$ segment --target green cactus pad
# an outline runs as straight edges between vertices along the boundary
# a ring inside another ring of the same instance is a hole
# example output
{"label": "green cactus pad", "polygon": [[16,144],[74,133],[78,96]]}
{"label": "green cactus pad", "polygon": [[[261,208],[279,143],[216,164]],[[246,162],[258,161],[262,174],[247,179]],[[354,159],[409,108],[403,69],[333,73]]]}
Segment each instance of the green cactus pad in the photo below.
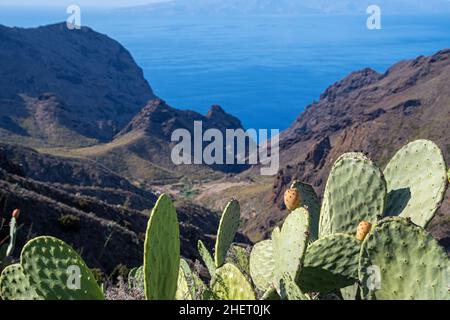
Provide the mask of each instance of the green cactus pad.
{"label": "green cactus pad", "polygon": [[446,167],[442,153],[438,146],[432,142],[427,140],[417,140],[400,149],[388,164],[384,172],[387,183],[388,191],[388,198],[386,211],[386,216],[399,216],[407,218],[411,218],[414,223],[425,228],[431,220],[442,201],[444,196],[448,180],[446,171]]}
{"label": "green cactus pad", "polygon": [[171,300],[175,298],[179,271],[180,253],[179,226],[176,211],[169,196],[162,194],[153,209],[148,223],[144,248],[144,275],[145,295],[148,300]]}
{"label": "green cactus pad", "polygon": [[228,250],[233,241],[240,224],[240,208],[238,200],[231,200],[227,205],[222,215],[219,226],[215,246],[215,264],[216,268],[220,267],[225,263]]}
{"label": "green cactus pad", "polygon": [[186,268],[181,266],[184,260],[180,261],[179,273],[178,278],[176,295],[175,296],[176,300],[193,300],[193,297],[185,269]]}
{"label": "green cactus pad", "polygon": [[215,274],[216,269],[214,261],[209,251],[205,245],[200,239],[198,242],[198,250],[201,257],[211,277]]}
{"label": "green cactus pad", "polygon": [[261,300],[271,300],[275,301],[277,300],[281,300],[281,298],[278,294],[277,290],[273,287],[271,287],[265,292],[261,298]]}
{"label": "green cactus pad", "polygon": [[279,233],[272,240],[273,248],[274,266],[274,286],[279,290],[279,282],[285,273],[289,274],[293,279],[297,279],[305,254],[309,238],[309,231],[310,223],[309,212],[304,208],[298,208],[287,216]]}
{"label": "green cactus pad", "polygon": [[273,249],[272,240],[265,240],[255,244],[250,255],[250,274],[254,283],[255,283],[256,287],[262,291],[266,291],[273,286],[274,270],[274,266]]}
{"label": "green cactus pad", "polygon": [[449,286],[450,282],[450,261],[445,251],[434,238],[421,228],[415,225],[406,219],[397,217],[383,219],[369,234],[364,241],[361,251],[359,271],[359,278],[362,288],[362,296],[366,299],[389,300],[450,300]]}
{"label": "green cactus pad", "polygon": [[359,255],[361,246],[361,242],[356,239],[355,236],[346,234],[333,234],[320,239],[309,245],[306,254],[303,267],[301,271],[298,283],[301,289],[305,292],[316,292],[327,293],[335,289],[343,288],[352,284],[357,280],[358,276]]}
{"label": "green cactus pad", "polygon": [[227,262],[229,262],[235,264],[244,274],[249,275],[250,275],[249,263],[250,256],[246,249],[240,246],[236,245],[232,245],[229,250],[227,258]]}
{"label": "green cactus pad", "polygon": [[343,300],[360,300],[360,288],[357,282],[354,284],[340,289],[341,297],[342,295]]}
{"label": "green cactus pad", "polygon": [[282,278],[280,282],[280,287],[281,299],[286,300],[310,300],[308,296],[303,293],[297,285],[289,274],[285,274]]}
{"label": "green cactus pad", "polygon": [[[191,300],[195,300],[201,298],[207,290],[206,286],[203,282],[198,276],[198,275],[193,272],[189,266],[186,260],[182,259],[180,261],[180,273],[182,272],[185,280],[188,287],[189,292],[187,294],[187,298],[185,299]],[[180,277],[179,280],[180,283]]]}
{"label": "green cactus pad", "polygon": [[301,206],[305,208],[309,211],[310,215],[311,224],[310,231],[310,240],[313,241],[317,240],[319,235],[319,229],[320,211],[321,209],[319,199],[314,189],[311,185],[299,182],[294,182],[291,188],[296,188],[300,195],[301,201]]}
{"label": "green cactus pad", "polygon": [[47,300],[97,300],[104,299],[103,293],[91,271],[75,250],[62,241],[53,237],[43,236],[31,240],[24,246],[21,255],[20,263],[24,272],[27,276],[32,287],[36,290],[37,294]]}
{"label": "green cactus pad", "polygon": [[232,264],[228,263],[217,269],[215,274],[211,282],[211,288],[213,296],[216,300],[255,300],[256,296],[251,284],[238,268]]}
{"label": "green cactus pad", "polygon": [[128,279],[128,284],[130,289],[137,288],[141,288],[143,291],[144,287],[144,275],[143,266],[139,266],[141,267],[134,268],[129,272]]}
{"label": "green cactus pad", "polygon": [[358,224],[362,221],[367,221],[373,224],[377,221],[378,217],[383,215],[385,207],[387,190],[385,181],[382,172],[364,154],[356,153],[346,153],[337,160],[332,169],[326,186],[322,208],[320,227],[325,229],[320,231],[320,237],[336,233],[352,233],[356,231]]}
{"label": "green cactus pad", "polygon": [[20,264],[14,264],[5,268],[2,273],[0,277],[0,288],[1,298],[4,300],[40,300],[42,299],[31,286],[27,277],[26,277]]}

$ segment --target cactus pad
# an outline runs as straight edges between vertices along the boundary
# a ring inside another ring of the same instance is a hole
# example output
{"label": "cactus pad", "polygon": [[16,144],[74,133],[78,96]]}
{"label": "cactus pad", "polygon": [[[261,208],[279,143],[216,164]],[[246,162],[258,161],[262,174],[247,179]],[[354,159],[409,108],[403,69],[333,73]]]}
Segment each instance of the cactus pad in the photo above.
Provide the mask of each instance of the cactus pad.
{"label": "cactus pad", "polygon": [[215,274],[216,269],[214,261],[209,251],[205,245],[201,240],[198,241],[198,245],[197,247],[200,255],[211,277]]}
{"label": "cactus pad", "polygon": [[284,274],[280,282],[280,288],[281,298],[285,300],[310,300],[308,296],[304,294],[293,280],[291,276],[288,274]]}
{"label": "cactus pad", "polygon": [[36,290],[37,294],[47,300],[95,300],[104,299],[103,293],[90,269],[86,265],[77,252],[68,245],[62,241],[53,237],[43,236],[45,237],[38,237],[28,242],[23,248],[21,255],[20,263],[24,272],[27,276],[32,287]]}
{"label": "cactus pad", "polygon": [[362,287],[362,296],[367,299],[388,300],[450,300],[449,286],[450,282],[450,261],[447,254],[434,238],[421,228],[415,225],[406,219],[398,217],[383,219],[369,234],[363,243],[360,260],[359,273],[360,282]]}
{"label": "cactus pad", "polygon": [[320,236],[322,237],[328,234],[341,233],[353,233],[356,229],[360,221],[367,221],[373,223],[377,221],[378,217],[383,215],[385,207],[386,197],[386,184],[382,172],[364,154],[358,153],[346,153],[337,160],[332,169],[325,190],[324,199],[322,207],[320,227],[325,227],[328,223],[327,230],[320,230]]}
{"label": "cactus pad", "polygon": [[297,279],[302,264],[309,238],[309,231],[310,223],[309,212],[304,208],[299,208],[288,215],[284,222],[280,232],[272,235],[275,235],[272,240],[273,248],[273,256],[275,261],[274,276],[274,286],[279,290],[279,282],[285,273],[289,274],[293,279]]}
{"label": "cactus pad", "polygon": [[240,224],[240,208],[238,200],[231,200],[227,205],[222,215],[219,226],[218,231],[217,237],[215,245],[215,264],[216,268],[222,266],[225,262],[228,250],[233,241]]}
{"label": "cactus pad", "polygon": [[438,146],[432,142],[427,140],[417,140],[400,149],[388,164],[384,172],[388,188],[388,198],[386,212],[386,216],[399,216],[407,218],[411,218],[414,223],[422,227],[426,227],[428,223],[433,217],[443,199],[447,183],[446,167],[442,153]]}
{"label": "cactus pad", "polygon": [[281,300],[281,298],[278,294],[277,290],[273,287],[271,287],[265,292],[261,298],[261,300],[272,300],[274,301]]}
{"label": "cactus pad", "polygon": [[217,269],[211,283],[211,289],[213,293],[213,297],[218,300],[255,300],[256,296],[251,284],[238,268],[232,264],[228,263]]}
{"label": "cactus pad", "polygon": [[273,249],[272,240],[265,240],[255,244],[250,255],[250,273],[251,277],[257,288],[263,291],[267,291],[272,287],[274,275],[274,268]]}
{"label": "cactus pad", "polygon": [[143,266],[139,266],[141,267],[134,268],[129,272],[128,277],[128,285],[130,289],[136,288],[140,288],[144,291],[144,275]]}
{"label": "cactus pad", "polygon": [[148,223],[144,248],[144,275],[145,295],[148,300],[171,300],[175,298],[179,271],[180,253],[179,226],[176,211],[169,196],[162,194],[153,209]]}
{"label": "cactus pad", "polygon": [[23,270],[20,264],[14,264],[5,268],[2,273],[0,277],[0,288],[1,298],[4,300],[39,300],[41,299],[34,289],[31,286],[28,279],[23,272]]}
{"label": "cactus pad", "polygon": [[292,187],[295,187],[298,191],[302,200],[301,205],[309,211],[310,215],[310,221],[311,219],[310,226],[310,240],[313,241],[317,240],[319,235],[319,231],[320,209],[321,211],[319,199],[314,189],[311,185],[299,182],[294,182]]}
{"label": "cactus pad", "polygon": [[341,234],[333,234],[320,239],[309,245],[306,254],[303,267],[298,282],[301,289],[306,292],[316,292],[327,293],[335,289],[343,288],[352,284],[358,279],[358,267],[361,244],[353,235]]}
{"label": "cactus pad", "polygon": [[175,297],[176,300],[193,300],[193,298],[187,275],[184,269],[181,264],[182,264],[184,260],[181,260],[180,263],[178,279],[177,285],[177,289]]}
{"label": "cactus pad", "polygon": [[[186,260],[182,259],[180,261],[180,273],[178,281],[179,285],[177,291],[177,300],[180,300],[180,294],[183,290],[180,290],[180,281],[182,282],[185,281],[187,286],[187,290],[184,290],[184,295],[184,300],[195,300],[199,298],[204,297],[206,289],[207,289],[205,285],[202,281],[198,276],[198,275],[193,272],[189,266]],[[181,287],[185,286],[181,283]],[[180,276],[183,278],[180,280]]]}
{"label": "cactus pad", "polygon": [[250,259],[249,252],[244,248],[240,246],[236,245],[232,245],[230,248],[227,258],[227,262],[229,262],[235,264],[244,274],[249,275],[250,275],[249,259]]}

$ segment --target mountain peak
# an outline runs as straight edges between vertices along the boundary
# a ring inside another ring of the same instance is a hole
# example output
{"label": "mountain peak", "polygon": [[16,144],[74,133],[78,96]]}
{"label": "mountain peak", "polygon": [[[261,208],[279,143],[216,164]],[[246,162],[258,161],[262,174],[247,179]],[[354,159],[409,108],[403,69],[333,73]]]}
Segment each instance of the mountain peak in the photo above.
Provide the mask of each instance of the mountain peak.
{"label": "mountain peak", "polygon": [[212,118],[219,115],[224,115],[226,114],[222,107],[219,105],[212,105],[208,112],[206,116],[208,118]]}

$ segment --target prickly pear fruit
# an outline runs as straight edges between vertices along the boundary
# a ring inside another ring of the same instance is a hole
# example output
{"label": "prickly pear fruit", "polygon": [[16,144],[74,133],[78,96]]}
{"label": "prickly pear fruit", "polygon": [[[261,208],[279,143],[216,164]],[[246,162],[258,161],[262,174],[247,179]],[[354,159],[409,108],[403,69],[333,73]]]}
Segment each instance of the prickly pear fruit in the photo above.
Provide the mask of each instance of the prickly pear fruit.
{"label": "prickly pear fruit", "polygon": [[18,218],[20,214],[20,209],[15,209],[12,214],[12,217],[16,219],[18,219]]}
{"label": "prickly pear fruit", "polygon": [[293,211],[298,208],[299,208],[301,203],[301,199],[300,194],[296,188],[290,188],[285,192],[284,197],[284,201],[285,205],[289,211]]}
{"label": "prickly pear fruit", "polygon": [[364,241],[365,238],[372,228],[372,224],[371,223],[366,221],[362,221],[358,226],[356,236],[357,240],[362,241]]}

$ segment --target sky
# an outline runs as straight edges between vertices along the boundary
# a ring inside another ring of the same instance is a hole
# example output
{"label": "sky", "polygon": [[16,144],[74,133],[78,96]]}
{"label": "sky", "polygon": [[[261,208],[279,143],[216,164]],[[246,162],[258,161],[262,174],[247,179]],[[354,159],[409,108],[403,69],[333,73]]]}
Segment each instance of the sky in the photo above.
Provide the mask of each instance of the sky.
{"label": "sky", "polygon": [[86,7],[105,7],[109,8],[114,7],[130,7],[140,5],[148,4],[154,2],[159,2],[163,0],[94,0],[96,1],[90,0],[29,0],[0,0],[0,6],[30,7],[43,6],[52,6],[59,7],[64,6],[66,7],[73,4]]}

